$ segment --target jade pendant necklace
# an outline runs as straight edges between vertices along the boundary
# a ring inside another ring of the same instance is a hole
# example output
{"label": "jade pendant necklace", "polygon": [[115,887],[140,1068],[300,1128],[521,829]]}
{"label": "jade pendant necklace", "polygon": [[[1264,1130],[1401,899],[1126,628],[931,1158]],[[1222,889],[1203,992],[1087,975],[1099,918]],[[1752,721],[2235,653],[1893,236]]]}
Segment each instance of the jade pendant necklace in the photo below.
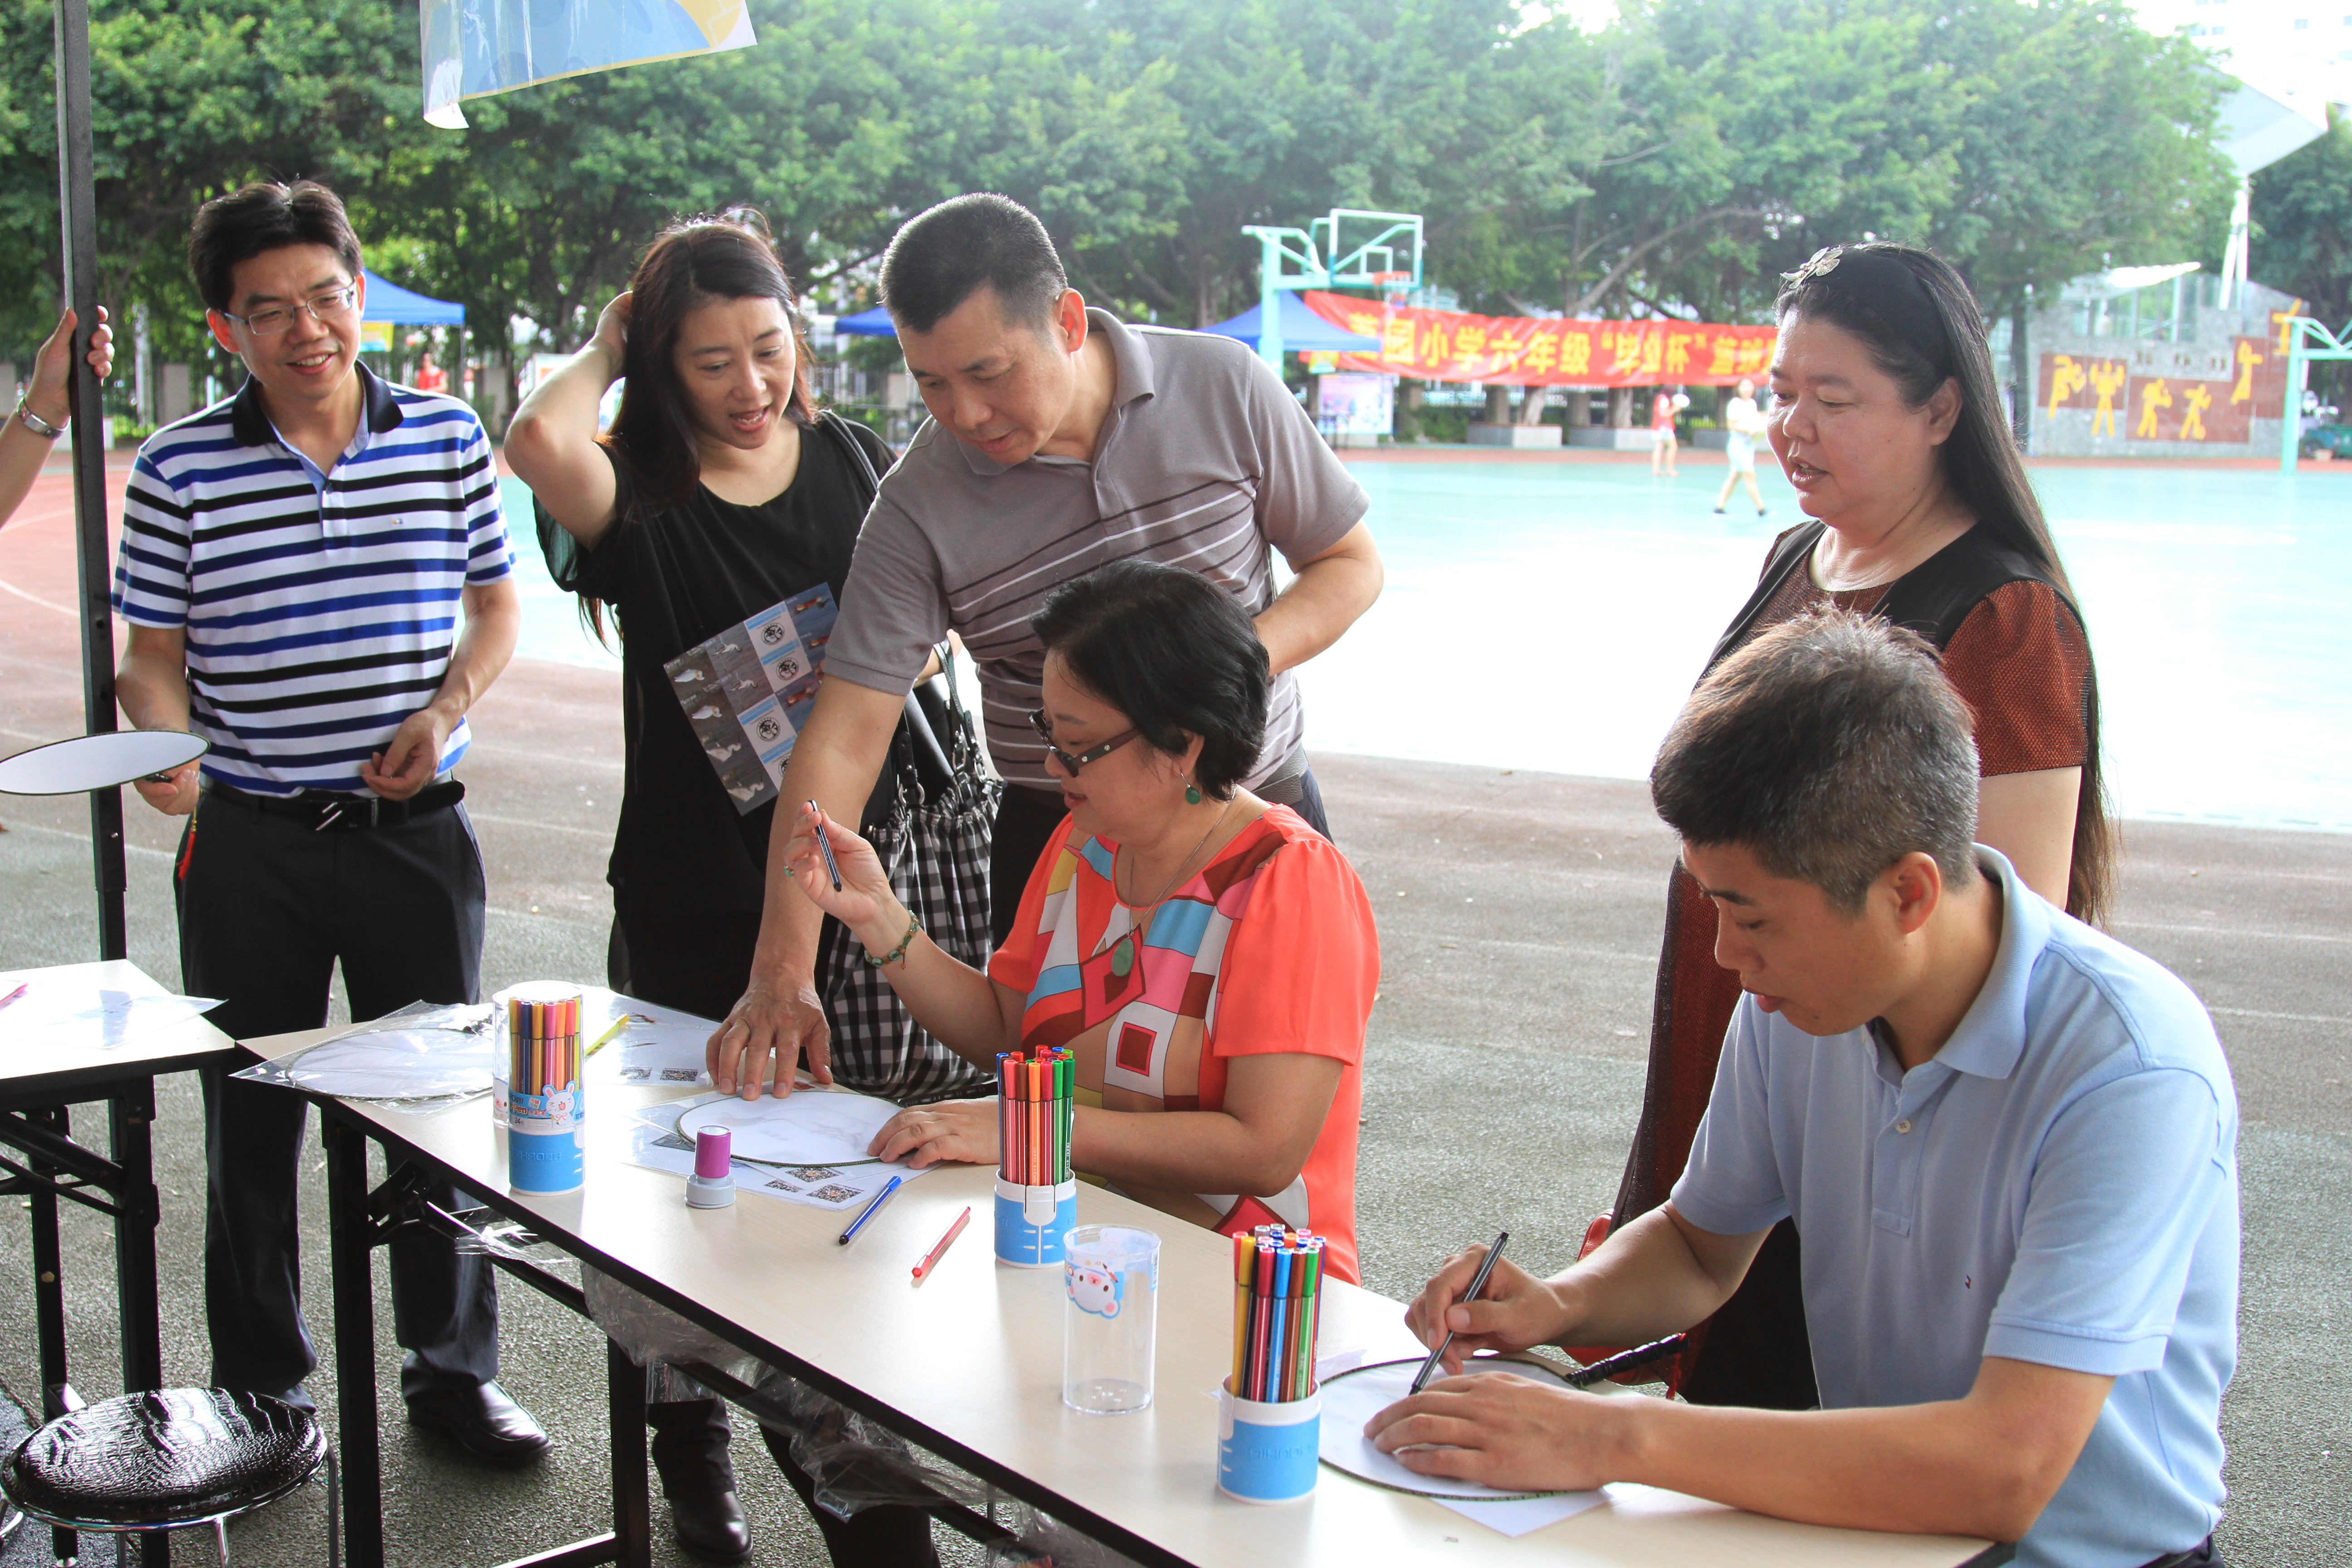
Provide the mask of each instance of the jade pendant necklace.
{"label": "jade pendant necklace", "polygon": [[[1175,872],[1146,909],[1140,921],[1133,921],[1129,931],[1122,934],[1110,948],[1110,967],[1113,976],[1123,981],[1131,973],[1138,961],[1140,938],[1148,932],[1153,916],[1183,876],[1192,860],[1216,834],[1230,815],[1234,803],[1231,799],[1191,852],[1181,861]],[[1103,952],[1103,941],[1098,940],[1096,953]],[[1115,875],[1113,880],[1114,897],[1118,897]]]}

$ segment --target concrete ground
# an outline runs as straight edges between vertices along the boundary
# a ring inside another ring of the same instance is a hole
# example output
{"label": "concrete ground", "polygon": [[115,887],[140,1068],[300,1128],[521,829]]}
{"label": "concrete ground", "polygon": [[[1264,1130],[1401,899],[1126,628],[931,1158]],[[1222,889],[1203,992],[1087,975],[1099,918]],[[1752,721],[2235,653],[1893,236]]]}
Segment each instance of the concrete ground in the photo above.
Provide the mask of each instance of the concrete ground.
{"label": "concrete ground", "polygon": [[[1337,832],[1373,893],[1382,920],[1385,978],[1369,1046],[1360,1204],[1367,1285],[1402,1297],[1450,1249],[1507,1225],[1523,1259],[1566,1260],[1590,1216],[1611,1201],[1638,1103],[1669,843],[1635,783],[1328,755],[1317,760]],[[2239,1568],[2315,1568],[2342,1562],[2352,1508],[2352,837],[2132,823],[2115,931],[2184,974],[2210,1003],[2239,1076],[2246,1234],[2241,1364],[2225,1412],[2232,1500],[2221,1539]],[[609,907],[602,875],[621,774],[617,677],[519,661],[476,712],[477,744],[463,771],[490,874],[486,989],[529,978],[601,979]],[[492,1564],[604,1528],[603,1347],[587,1326],[511,1284],[504,1290],[506,1382],[557,1436],[548,1460],[519,1474],[481,1470],[401,1423],[387,1383],[387,1533],[398,1565]],[[84,802],[0,798],[0,968],[80,961],[96,954]],[[10,531],[1,553],[0,752],[81,730],[68,565]],[[161,1085],[158,1132],[167,1376],[195,1384],[207,1373],[201,1291],[202,1169],[198,1095],[186,1077]],[[94,1397],[117,1389],[109,1234],[95,1215],[67,1219],[67,1283],[79,1388]],[[130,801],[131,956],[161,981],[178,982],[167,877],[177,828]],[[0,1225],[0,1382],[22,1398],[36,1389],[26,1234]],[[741,1468],[765,1565],[823,1563],[813,1531],[752,1444]],[[317,1563],[324,1510],[313,1490],[235,1529],[242,1563]],[[315,1148],[306,1162],[304,1209],[314,1287],[324,1287],[323,1171]],[[394,1365],[389,1300],[379,1302],[382,1366]],[[177,1560],[210,1563],[208,1543],[185,1538]],[[310,1384],[331,1409],[331,1356]]]}

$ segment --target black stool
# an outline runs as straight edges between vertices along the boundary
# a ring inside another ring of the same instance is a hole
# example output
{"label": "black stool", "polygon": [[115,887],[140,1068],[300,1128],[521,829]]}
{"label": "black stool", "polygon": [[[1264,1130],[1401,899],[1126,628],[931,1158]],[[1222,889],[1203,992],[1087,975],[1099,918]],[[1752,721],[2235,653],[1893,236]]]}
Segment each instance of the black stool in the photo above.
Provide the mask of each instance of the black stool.
{"label": "black stool", "polygon": [[330,1568],[340,1568],[340,1531],[335,1464],[315,1415],[274,1398],[217,1389],[183,1388],[131,1394],[93,1404],[40,1426],[0,1464],[0,1489],[28,1518],[78,1531],[120,1534],[213,1526],[223,1568],[228,1565],[227,1520],[279,1500],[326,1468]]}

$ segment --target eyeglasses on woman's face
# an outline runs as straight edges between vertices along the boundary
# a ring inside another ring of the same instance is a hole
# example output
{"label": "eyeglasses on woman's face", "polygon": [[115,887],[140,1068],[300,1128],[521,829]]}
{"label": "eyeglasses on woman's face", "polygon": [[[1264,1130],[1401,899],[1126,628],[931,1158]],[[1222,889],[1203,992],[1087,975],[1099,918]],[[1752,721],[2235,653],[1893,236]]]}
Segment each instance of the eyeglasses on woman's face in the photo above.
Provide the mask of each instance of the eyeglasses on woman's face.
{"label": "eyeglasses on woman's face", "polygon": [[345,286],[322,291],[293,305],[268,305],[243,317],[223,310],[218,314],[243,326],[254,338],[268,338],[282,334],[294,324],[298,313],[307,311],[320,324],[344,320],[356,306],[358,296],[354,286]]}
{"label": "eyeglasses on woman's face", "polygon": [[1053,730],[1045,708],[1030,710],[1028,717],[1032,726],[1045,743],[1048,754],[1066,771],[1075,775],[1087,764],[1098,760],[1137,738],[1140,731],[1131,727],[1081,753],[1074,754],[1059,748],[1055,742]]}

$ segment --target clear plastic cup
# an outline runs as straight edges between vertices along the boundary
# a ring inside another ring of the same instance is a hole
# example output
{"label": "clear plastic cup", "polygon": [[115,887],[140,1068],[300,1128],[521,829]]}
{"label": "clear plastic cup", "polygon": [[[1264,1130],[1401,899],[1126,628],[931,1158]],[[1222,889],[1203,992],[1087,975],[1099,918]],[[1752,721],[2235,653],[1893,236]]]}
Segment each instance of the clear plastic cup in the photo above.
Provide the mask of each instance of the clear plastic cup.
{"label": "clear plastic cup", "polygon": [[1065,1252],[1066,1309],[1064,1399],[1070,1407],[1091,1414],[1125,1414],[1147,1408],[1153,1396],[1157,1290],[1160,1239],[1155,1233],[1124,1226],[1086,1226],[1070,1230]]}

